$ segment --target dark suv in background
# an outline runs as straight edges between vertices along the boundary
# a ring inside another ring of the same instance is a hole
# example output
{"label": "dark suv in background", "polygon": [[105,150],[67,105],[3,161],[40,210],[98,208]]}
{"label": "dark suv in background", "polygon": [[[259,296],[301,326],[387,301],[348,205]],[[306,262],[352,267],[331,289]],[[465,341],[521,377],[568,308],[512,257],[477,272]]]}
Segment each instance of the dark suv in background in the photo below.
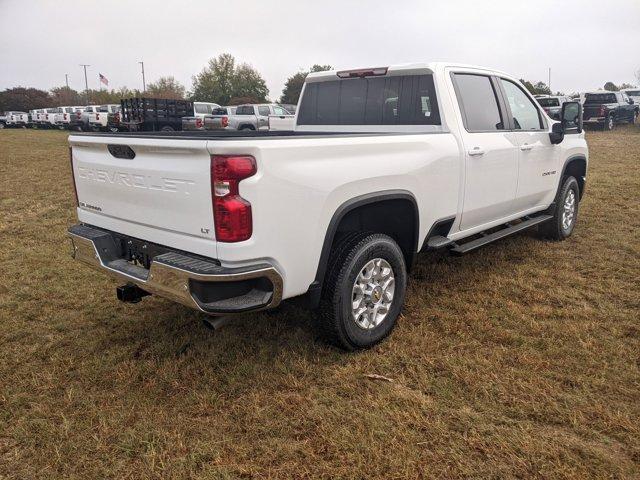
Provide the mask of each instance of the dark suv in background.
{"label": "dark suv in background", "polygon": [[585,94],[583,109],[583,117],[584,125],[595,125],[607,130],[612,130],[618,123],[635,123],[637,107],[625,92],[612,92],[600,91]]}

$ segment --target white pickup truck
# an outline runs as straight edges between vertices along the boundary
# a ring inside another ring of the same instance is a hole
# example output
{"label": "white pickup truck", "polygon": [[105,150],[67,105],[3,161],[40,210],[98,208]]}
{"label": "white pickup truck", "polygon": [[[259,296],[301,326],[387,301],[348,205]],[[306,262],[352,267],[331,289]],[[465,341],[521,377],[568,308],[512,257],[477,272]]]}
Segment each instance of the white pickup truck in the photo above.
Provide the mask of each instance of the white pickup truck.
{"label": "white pickup truck", "polygon": [[[121,110],[121,104],[108,104],[106,105],[101,105],[97,107],[96,111],[87,114],[87,121],[90,129],[95,132],[100,131],[108,130],[108,120],[109,114],[115,114]],[[117,132],[117,129],[113,130]]]}
{"label": "white pickup truck", "polygon": [[75,259],[115,276],[123,285],[116,290],[119,300],[136,302],[149,293],[163,296],[214,316],[272,308],[286,299],[305,295],[311,308],[319,307],[318,328],[328,341],[349,350],[369,347],[391,333],[403,305],[409,273],[418,252],[444,248],[458,255],[535,225],[544,237],[561,240],[572,235],[586,183],[588,152],[581,122],[581,105],[575,101],[564,103],[560,122],[553,122],[514,76],[489,69],[444,63],[427,63],[392,67],[309,74],[303,89],[293,132],[246,131],[101,134],[73,134],[69,137],[79,223],[69,229]]}
{"label": "white pickup truck", "polygon": [[57,127],[62,129],[67,128],[78,112],[81,114],[85,107],[83,106],[63,106],[57,108],[57,112],[55,115],[55,123]]}

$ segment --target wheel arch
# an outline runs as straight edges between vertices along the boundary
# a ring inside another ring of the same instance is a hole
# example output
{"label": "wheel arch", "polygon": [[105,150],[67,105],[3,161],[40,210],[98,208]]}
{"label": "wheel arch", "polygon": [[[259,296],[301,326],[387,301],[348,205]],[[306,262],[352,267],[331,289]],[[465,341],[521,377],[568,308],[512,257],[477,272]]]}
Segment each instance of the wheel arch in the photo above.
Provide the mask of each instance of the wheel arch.
{"label": "wheel arch", "polygon": [[587,160],[585,155],[578,154],[568,157],[565,161],[560,179],[560,183],[558,189],[562,188],[562,179],[569,175],[575,177],[578,183],[580,192],[579,193],[579,198],[581,201],[586,184],[587,166]]}
{"label": "wheel arch", "polygon": [[[326,231],[316,272],[315,278],[308,290],[310,307],[314,308],[318,306],[332,247],[345,223],[355,219],[357,215],[376,208],[388,208],[392,210],[402,210],[405,215],[411,218],[410,224],[406,225],[406,231],[396,231],[396,235],[390,234],[398,243],[404,254],[407,271],[410,271],[418,249],[419,223],[419,212],[417,202],[413,194],[406,190],[387,190],[361,195],[350,199],[342,203],[333,214]],[[390,233],[387,231],[382,231],[378,233]]]}

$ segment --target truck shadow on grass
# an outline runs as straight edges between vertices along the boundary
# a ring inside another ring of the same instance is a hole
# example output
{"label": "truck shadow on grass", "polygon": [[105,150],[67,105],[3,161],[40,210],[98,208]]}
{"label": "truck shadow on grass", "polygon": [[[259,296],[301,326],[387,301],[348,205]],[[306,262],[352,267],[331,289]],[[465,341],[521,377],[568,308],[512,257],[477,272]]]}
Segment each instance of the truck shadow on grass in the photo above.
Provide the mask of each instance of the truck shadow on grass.
{"label": "truck shadow on grass", "polygon": [[[301,358],[315,358],[314,363],[349,363],[354,356],[366,354],[366,352],[349,355],[324,343],[316,336],[313,319],[317,313],[306,310],[295,301],[285,301],[277,310],[236,316],[226,325],[215,331],[205,326],[206,315],[160,298],[148,297],[138,304],[120,304],[116,314],[105,314],[103,318],[93,318],[107,330],[95,345],[95,349],[103,353],[115,348],[130,360],[179,361],[183,363],[206,361],[235,368],[233,361],[254,362],[258,368],[272,368],[274,358],[287,359],[293,362]],[[542,255],[547,248],[546,243],[534,238],[535,231],[521,233],[462,257],[454,257],[445,252],[433,252],[420,255],[410,278],[403,317],[391,338],[372,350],[371,356],[388,342],[403,342],[404,335],[412,335],[407,325],[434,320],[434,313],[447,306],[441,299],[451,297],[451,292],[472,290],[486,293],[499,275],[509,275],[518,264],[531,260],[532,256]]]}

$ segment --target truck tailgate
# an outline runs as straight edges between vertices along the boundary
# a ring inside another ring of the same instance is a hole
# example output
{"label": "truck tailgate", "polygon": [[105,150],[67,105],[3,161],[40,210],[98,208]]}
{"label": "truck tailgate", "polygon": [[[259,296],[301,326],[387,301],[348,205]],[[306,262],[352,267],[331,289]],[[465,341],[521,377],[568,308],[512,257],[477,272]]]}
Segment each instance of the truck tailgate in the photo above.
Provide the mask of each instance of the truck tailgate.
{"label": "truck tailgate", "polygon": [[[72,150],[72,165],[78,199],[78,217],[82,222],[109,229],[117,228],[123,233],[157,243],[166,244],[166,239],[173,239],[175,244],[187,236],[207,241],[207,246],[215,248],[210,176],[210,156],[206,148],[206,141],[192,140],[129,138],[72,135],[69,139]],[[210,247],[204,252],[198,248],[202,254],[211,253]]]}

